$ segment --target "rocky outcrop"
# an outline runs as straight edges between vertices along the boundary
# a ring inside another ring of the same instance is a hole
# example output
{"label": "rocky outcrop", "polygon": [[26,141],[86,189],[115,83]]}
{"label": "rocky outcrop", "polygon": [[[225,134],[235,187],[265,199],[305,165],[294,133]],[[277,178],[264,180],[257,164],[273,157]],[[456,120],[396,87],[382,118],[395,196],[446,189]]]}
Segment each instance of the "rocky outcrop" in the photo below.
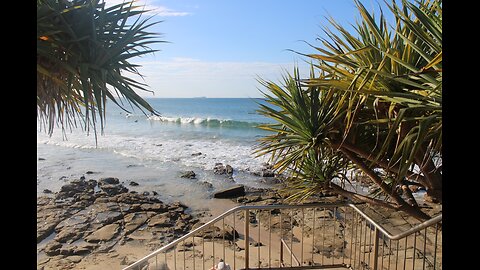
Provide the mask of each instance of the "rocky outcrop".
{"label": "rocky outcrop", "polygon": [[85,236],[85,241],[89,242],[93,242],[96,243],[102,241],[108,241],[112,239],[118,232],[120,227],[120,225],[116,223],[112,223],[114,224],[110,224],[106,225],[95,231],[86,237]]}
{"label": "rocky outcrop", "polygon": [[[128,241],[139,241],[144,244],[151,244],[159,247],[182,235],[190,229],[199,220],[184,211],[188,208],[180,202],[167,204],[155,197],[144,194],[132,193],[115,178],[103,178],[98,181],[81,179],[75,180],[62,187],[53,197],[38,197],[37,202],[37,243],[43,242],[39,252],[43,252],[48,256],[67,256],[66,259],[72,257],[69,263],[79,262],[85,256],[92,253],[108,252],[120,243]],[[57,260],[44,259],[45,264],[51,261],[58,263]]]}
{"label": "rocky outcrop", "polygon": [[231,187],[214,193],[214,198],[234,198],[245,195],[245,187],[242,185],[238,185]]}

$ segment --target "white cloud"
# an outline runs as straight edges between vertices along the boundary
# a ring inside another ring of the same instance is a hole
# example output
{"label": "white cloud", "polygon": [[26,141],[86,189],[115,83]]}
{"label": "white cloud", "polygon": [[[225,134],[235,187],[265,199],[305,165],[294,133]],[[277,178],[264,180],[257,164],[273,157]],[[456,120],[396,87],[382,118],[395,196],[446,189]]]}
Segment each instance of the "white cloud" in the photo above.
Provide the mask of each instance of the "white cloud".
{"label": "white cloud", "polygon": [[[151,3],[155,1],[147,0],[135,0],[134,6],[135,5],[137,5],[146,10],[150,10],[147,13],[151,15],[156,15],[165,17],[172,16],[186,16],[192,14],[188,12],[182,12],[173,10],[164,6],[160,6],[153,3]],[[107,7],[123,3],[126,0],[105,0],[105,1]]]}
{"label": "white cloud", "polygon": [[184,16],[189,15],[192,13],[186,12],[180,12],[172,10],[168,8],[162,6],[158,6],[151,11],[151,13],[154,13],[160,16]]}
{"label": "white cloud", "polygon": [[[135,62],[141,66],[139,69],[140,73],[145,76],[145,83],[149,85],[149,89],[154,91],[156,95],[144,92],[139,92],[140,95],[147,97],[194,97],[198,96],[215,97],[261,97],[260,89],[265,90],[257,80],[259,78],[280,83],[282,83],[282,76],[286,72],[293,73],[294,63],[245,62],[208,62],[195,59],[178,57],[168,61]],[[304,67],[302,63],[298,63],[303,74],[308,74],[308,68]]]}

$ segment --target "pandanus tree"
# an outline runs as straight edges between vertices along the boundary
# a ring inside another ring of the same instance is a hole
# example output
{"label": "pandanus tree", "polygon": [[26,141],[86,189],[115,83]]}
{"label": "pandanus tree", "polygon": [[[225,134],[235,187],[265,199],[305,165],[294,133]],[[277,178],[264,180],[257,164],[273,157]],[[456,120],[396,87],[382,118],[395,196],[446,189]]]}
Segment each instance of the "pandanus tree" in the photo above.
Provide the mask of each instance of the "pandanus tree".
{"label": "pandanus tree", "polygon": [[[421,219],[429,218],[419,207],[408,186],[412,184],[423,186],[430,198],[442,202],[442,69],[442,2],[437,0],[412,2],[403,1],[400,7],[394,2],[387,5],[395,20],[395,25],[388,25],[382,11],[378,20],[359,1],[355,1],[361,19],[353,26],[356,33],[349,32],[332,18],[327,19],[335,32],[327,27],[323,28],[326,38],[318,39],[323,46],[310,45],[317,53],[299,53],[311,61],[311,70],[309,78],[300,78],[298,71],[285,76],[283,85],[261,80],[262,85],[269,91],[263,91],[267,102],[272,105],[261,105],[259,112],[276,121],[272,124],[261,125],[262,129],[272,131],[272,135],[263,137],[256,152],[260,155],[270,155],[276,169],[289,175],[286,184],[298,191],[291,198],[303,198],[322,190],[332,191],[357,201],[367,202],[402,211]],[[377,188],[377,192],[365,195],[357,193],[340,184],[350,181],[347,171],[358,170],[370,178]]]}
{"label": "pandanus tree", "polygon": [[48,133],[52,134],[55,126],[60,125],[63,129],[67,126],[71,127],[79,124],[88,131],[92,126],[96,134],[98,119],[103,132],[106,100],[110,100],[127,111],[126,104],[137,107],[144,112],[156,113],[154,109],[141,97],[134,90],[149,91],[147,85],[131,78],[127,74],[135,74],[142,77],[138,70],[138,65],[131,63],[132,58],[155,52],[149,46],[163,41],[158,40],[158,34],[149,31],[150,27],[159,22],[150,22],[151,17],[142,20],[141,15],[148,11],[130,1],[107,7],[104,1],[96,0],[37,0],[37,116]]}

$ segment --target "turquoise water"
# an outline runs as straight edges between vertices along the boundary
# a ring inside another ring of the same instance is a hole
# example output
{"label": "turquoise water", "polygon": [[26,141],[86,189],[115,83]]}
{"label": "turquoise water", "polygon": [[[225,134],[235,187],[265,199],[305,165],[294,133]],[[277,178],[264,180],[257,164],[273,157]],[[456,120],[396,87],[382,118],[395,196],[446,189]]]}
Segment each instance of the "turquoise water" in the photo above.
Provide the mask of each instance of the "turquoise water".
{"label": "turquoise water", "polygon": [[[181,98],[177,99],[172,98],[168,99],[147,99],[148,103],[159,112],[160,116],[146,116],[138,109],[133,113],[128,113],[122,110],[117,106],[109,106],[107,115],[108,119],[108,127],[111,132],[117,132],[127,134],[131,133],[132,128],[144,136],[159,136],[163,137],[174,136],[179,136],[186,139],[193,137],[203,139],[213,138],[220,139],[246,141],[253,143],[256,138],[266,134],[265,132],[257,128],[257,125],[271,121],[271,120],[257,113],[258,103],[264,103],[261,99],[231,98]],[[125,106],[126,110],[131,107]]]}
{"label": "turquoise water", "polygon": [[[260,99],[220,99],[202,98],[180,99],[152,99],[146,99],[160,114],[159,116],[145,115],[137,107],[133,110],[127,105],[128,113],[110,102],[107,104],[106,123],[103,136],[99,134],[97,145],[93,134],[88,135],[80,129],[66,131],[66,140],[60,129],[56,129],[51,137],[41,130],[39,125],[37,135],[37,194],[41,195],[44,189],[58,191],[61,185],[80,176],[96,179],[108,176],[114,176],[125,182],[134,181],[139,183],[139,187],[128,187],[134,190],[157,191],[163,199],[181,200],[187,203],[200,198],[209,199],[214,190],[240,183],[250,186],[260,187],[265,186],[260,177],[254,176],[252,172],[259,171],[263,163],[268,161],[266,157],[256,158],[253,153],[258,139],[268,134],[255,126],[272,121],[256,113]],[[230,164],[234,169],[233,181],[224,176],[213,175],[213,169],[216,163]],[[196,180],[187,180],[179,177],[180,171],[192,170],[198,175]],[[199,182],[207,182],[213,184],[214,189],[207,189]],[[94,173],[85,174],[89,171]]]}

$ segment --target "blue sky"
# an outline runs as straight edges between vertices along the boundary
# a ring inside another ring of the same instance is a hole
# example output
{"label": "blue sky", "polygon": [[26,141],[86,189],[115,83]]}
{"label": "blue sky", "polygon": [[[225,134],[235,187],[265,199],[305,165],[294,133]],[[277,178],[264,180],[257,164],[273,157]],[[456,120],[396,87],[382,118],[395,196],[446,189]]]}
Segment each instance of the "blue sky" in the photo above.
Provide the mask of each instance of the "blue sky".
{"label": "blue sky", "polygon": [[[162,39],[169,42],[156,45],[152,48],[162,50],[152,55],[131,61],[142,66],[139,70],[145,77],[145,82],[154,93],[138,92],[141,96],[148,97],[260,97],[262,87],[256,80],[259,76],[264,79],[280,82],[285,71],[292,72],[295,64],[307,75],[308,69],[301,56],[287,49],[308,53],[314,52],[303,40],[318,46],[317,37],[324,37],[320,25],[328,25],[324,16],[331,16],[344,26],[354,22],[358,17],[353,0],[138,0],[139,5],[145,3],[147,9],[153,9],[152,14],[156,14],[153,20],[163,21],[150,30],[162,33]],[[377,6],[377,1],[363,0],[362,2],[370,11]],[[108,5],[120,2],[122,0],[105,0]]]}

